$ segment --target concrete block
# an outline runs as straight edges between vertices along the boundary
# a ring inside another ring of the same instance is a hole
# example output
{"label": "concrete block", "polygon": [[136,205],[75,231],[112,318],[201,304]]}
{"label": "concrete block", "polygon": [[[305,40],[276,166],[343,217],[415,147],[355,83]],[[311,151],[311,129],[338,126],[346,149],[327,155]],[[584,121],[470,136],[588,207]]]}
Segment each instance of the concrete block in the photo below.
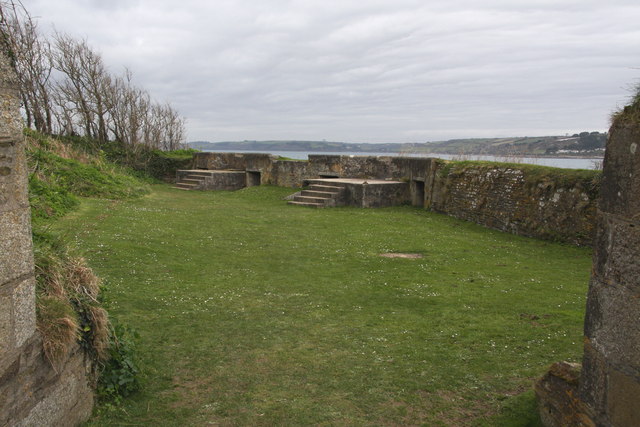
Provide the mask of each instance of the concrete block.
{"label": "concrete block", "polygon": [[605,283],[612,283],[629,288],[635,292],[640,293],[640,250],[640,222],[634,221],[627,221],[605,214],[599,222],[599,228],[595,248],[594,274]]}
{"label": "concrete block", "polygon": [[3,123],[0,127],[0,139],[6,139],[21,140],[22,136],[23,123],[19,112],[20,104],[19,93],[12,88],[0,88],[0,123]]}
{"label": "concrete block", "polygon": [[592,281],[589,293],[588,310],[589,312],[585,321],[585,329],[592,344],[600,353],[604,355],[608,363],[617,366],[627,366],[640,373],[640,323],[637,318],[640,311],[640,298],[625,287],[608,285]]}
{"label": "concrete block", "polygon": [[16,286],[13,291],[14,331],[15,342],[17,347],[22,346],[35,332],[36,328],[35,285],[35,279],[32,277],[25,280]]}
{"label": "concrete block", "polygon": [[585,342],[580,382],[579,393],[581,399],[592,409],[595,414],[604,414],[606,406],[606,400],[607,366],[603,357],[591,344],[590,340],[586,337]]}
{"label": "concrete block", "polygon": [[617,214],[629,218],[640,216],[640,126],[622,122],[611,126],[604,162],[604,174],[601,186],[601,196],[600,209],[605,212]]}
{"label": "concrete block", "polygon": [[27,208],[18,210],[3,212],[0,216],[0,255],[0,284],[6,283],[21,276],[33,273],[33,254],[30,219],[30,212]]}
{"label": "concrete block", "polygon": [[15,341],[14,341],[12,309],[13,299],[11,294],[6,290],[0,290],[0,360],[4,359],[5,355],[15,347]]}
{"label": "concrete block", "polygon": [[564,362],[559,362],[552,365],[546,374],[536,382],[534,388],[539,408],[539,412],[543,425],[550,427],[580,426],[585,427],[595,427],[589,408],[585,406],[578,396],[578,381],[580,374],[580,365]]}
{"label": "concrete block", "polygon": [[[72,360],[72,362],[60,376],[58,381],[54,387],[46,392],[44,398],[38,401],[36,405],[29,411],[28,415],[15,425],[22,427],[49,426],[72,426],[77,425],[87,420],[91,414],[93,406],[93,393],[88,384],[82,364]],[[81,361],[81,356],[75,354],[74,358]]]}
{"label": "concrete block", "polygon": [[640,426],[640,411],[638,406],[640,402],[640,383],[637,379],[616,370],[612,370],[609,374],[608,394],[607,409],[612,425],[617,426]]}
{"label": "concrete block", "polygon": [[3,71],[0,75],[0,89],[9,88],[13,88],[17,87],[18,83],[18,79],[14,72],[4,72],[12,69],[9,59],[4,55],[0,55],[0,69]]}
{"label": "concrete block", "polygon": [[0,213],[21,208],[28,208],[27,177],[26,162],[24,150],[21,140],[19,141],[8,139],[0,139]]}

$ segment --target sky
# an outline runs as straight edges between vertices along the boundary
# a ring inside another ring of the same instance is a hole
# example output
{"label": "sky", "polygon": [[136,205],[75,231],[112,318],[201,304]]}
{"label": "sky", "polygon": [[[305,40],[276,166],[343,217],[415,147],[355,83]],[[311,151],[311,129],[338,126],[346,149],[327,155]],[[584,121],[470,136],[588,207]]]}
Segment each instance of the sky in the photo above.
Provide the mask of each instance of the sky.
{"label": "sky", "polygon": [[459,138],[561,135],[587,131],[607,131],[611,113],[626,104],[640,78],[640,1],[632,0],[162,0],[22,0],[44,33],[55,29],[86,40],[98,52],[114,75],[130,68],[138,85],[148,90],[157,102],[170,102],[186,119],[187,141],[286,140],[316,140],[362,142],[424,142]]}

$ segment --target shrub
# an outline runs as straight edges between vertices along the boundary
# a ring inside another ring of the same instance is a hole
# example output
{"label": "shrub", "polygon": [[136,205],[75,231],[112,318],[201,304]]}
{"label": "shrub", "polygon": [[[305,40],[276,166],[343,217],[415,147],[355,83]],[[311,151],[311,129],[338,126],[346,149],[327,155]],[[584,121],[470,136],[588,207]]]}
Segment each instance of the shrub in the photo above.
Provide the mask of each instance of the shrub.
{"label": "shrub", "polygon": [[98,395],[101,400],[109,402],[120,403],[121,399],[128,396],[140,388],[139,376],[140,372],[136,355],[135,344],[134,340],[138,338],[137,334],[129,328],[120,324],[116,323],[109,330],[108,338],[109,342],[108,351],[108,357],[102,365],[98,385]]}

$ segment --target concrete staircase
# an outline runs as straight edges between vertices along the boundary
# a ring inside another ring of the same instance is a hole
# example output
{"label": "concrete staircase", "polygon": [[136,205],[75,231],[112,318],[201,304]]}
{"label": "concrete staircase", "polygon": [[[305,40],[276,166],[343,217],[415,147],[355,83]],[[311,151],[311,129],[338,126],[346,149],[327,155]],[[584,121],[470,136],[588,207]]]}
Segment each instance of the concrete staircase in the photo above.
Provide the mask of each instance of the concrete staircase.
{"label": "concrete staircase", "polygon": [[188,170],[186,174],[182,174],[179,178],[174,187],[174,188],[184,190],[190,190],[197,189],[203,182],[207,177],[212,177],[214,172],[206,170]]}
{"label": "concrete staircase", "polygon": [[287,203],[289,204],[299,206],[318,208],[336,206],[337,199],[341,196],[345,189],[343,184],[339,183],[329,183],[325,181],[310,181],[310,184],[308,188],[294,195],[294,198]]}

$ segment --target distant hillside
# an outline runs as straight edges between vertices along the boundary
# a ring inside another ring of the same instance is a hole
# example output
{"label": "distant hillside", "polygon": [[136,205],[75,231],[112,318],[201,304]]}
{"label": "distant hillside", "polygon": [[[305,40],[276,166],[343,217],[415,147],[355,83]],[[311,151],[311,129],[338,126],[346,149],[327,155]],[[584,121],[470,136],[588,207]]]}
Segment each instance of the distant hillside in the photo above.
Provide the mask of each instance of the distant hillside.
{"label": "distant hillside", "polygon": [[399,147],[413,144],[395,144],[389,143],[383,144],[335,142],[321,141],[303,141],[291,140],[289,141],[246,141],[212,142],[199,141],[187,143],[190,147],[202,150],[245,150],[266,151],[270,150],[277,151],[308,151],[329,152],[334,151],[357,152],[382,152],[397,153]]}
{"label": "distant hillside", "polygon": [[367,153],[372,152],[391,153],[434,153],[458,155],[492,155],[507,156],[530,155],[573,155],[584,156],[603,155],[607,134],[596,132],[583,132],[569,136],[518,137],[506,138],[489,138],[457,139],[444,141],[421,143],[359,143],[316,141],[238,141],[216,142],[197,141],[188,143],[191,148],[202,150],[236,150],[261,152],[278,151],[344,152]]}

